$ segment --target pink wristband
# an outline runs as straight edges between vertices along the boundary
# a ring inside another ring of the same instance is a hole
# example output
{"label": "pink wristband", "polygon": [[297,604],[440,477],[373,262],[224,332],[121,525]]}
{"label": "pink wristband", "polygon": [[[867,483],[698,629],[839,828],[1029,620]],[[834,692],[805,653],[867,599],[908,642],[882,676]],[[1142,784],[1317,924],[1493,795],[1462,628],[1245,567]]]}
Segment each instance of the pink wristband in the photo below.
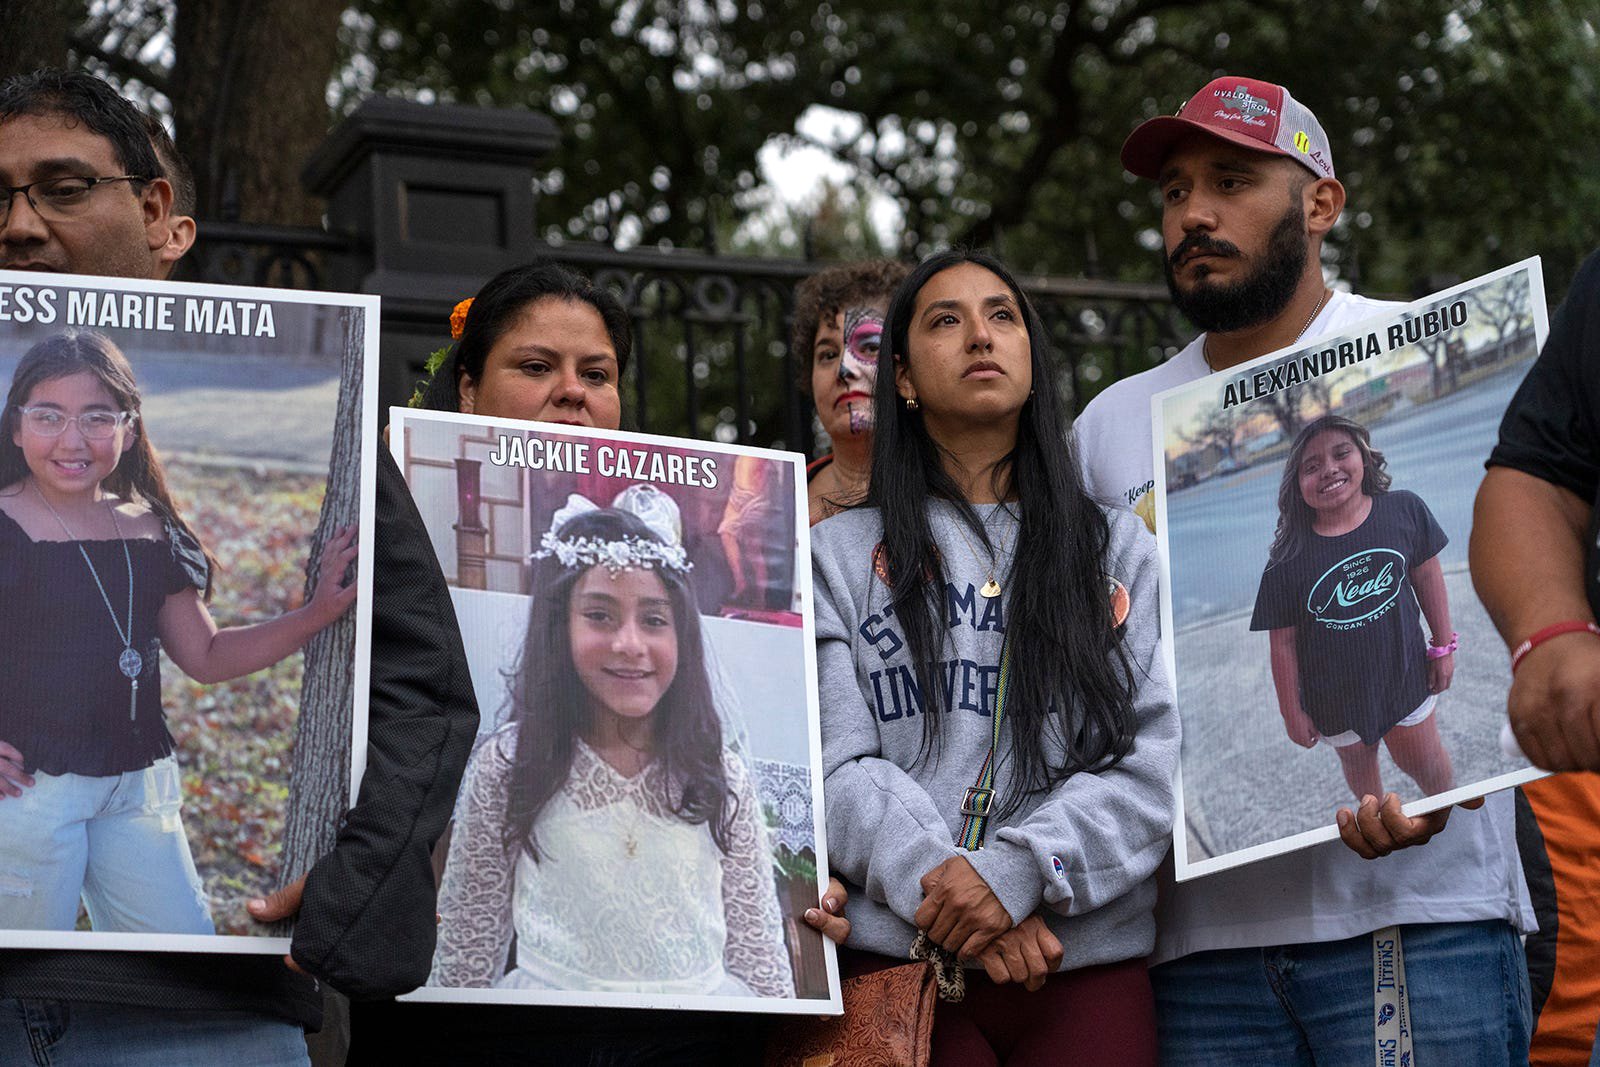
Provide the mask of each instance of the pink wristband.
{"label": "pink wristband", "polygon": [[1452,631],[1449,643],[1445,645],[1430,644],[1426,651],[1428,659],[1438,659],[1455,652],[1459,646],[1459,634]]}
{"label": "pink wristband", "polygon": [[1520,663],[1532,649],[1552,638],[1570,633],[1587,631],[1600,637],[1600,627],[1593,622],[1578,620],[1570,620],[1550,625],[1537,631],[1522,642],[1513,650],[1511,658],[1511,671],[1514,675]]}

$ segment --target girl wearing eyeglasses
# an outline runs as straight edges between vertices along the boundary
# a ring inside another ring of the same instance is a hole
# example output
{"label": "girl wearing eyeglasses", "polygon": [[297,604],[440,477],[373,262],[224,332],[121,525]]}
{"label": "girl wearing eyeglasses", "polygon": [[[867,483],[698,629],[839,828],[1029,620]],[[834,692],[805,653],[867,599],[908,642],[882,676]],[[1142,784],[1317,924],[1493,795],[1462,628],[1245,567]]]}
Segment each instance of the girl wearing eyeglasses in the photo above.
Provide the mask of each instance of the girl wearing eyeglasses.
{"label": "girl wearing eyeglasses", "polygon": [[0,422],[0,890],[0,928],[73,930],[81,897],[94,930],[199,934],[215,932],[182,825],[180,774],[160,703],[159,650],[195,681],[208,684],[240,677],[278,663],[348,609],[357,589],[341,580],[357,553],[354,528],[343,529],[325,548],[314,593],[303,606],[265,622],[219,630],[207,610],[214,561],[175,506],[154,448],[139,423],[140,396],[128,361],[107,336],[70,330],[38,342],[18,363]]}

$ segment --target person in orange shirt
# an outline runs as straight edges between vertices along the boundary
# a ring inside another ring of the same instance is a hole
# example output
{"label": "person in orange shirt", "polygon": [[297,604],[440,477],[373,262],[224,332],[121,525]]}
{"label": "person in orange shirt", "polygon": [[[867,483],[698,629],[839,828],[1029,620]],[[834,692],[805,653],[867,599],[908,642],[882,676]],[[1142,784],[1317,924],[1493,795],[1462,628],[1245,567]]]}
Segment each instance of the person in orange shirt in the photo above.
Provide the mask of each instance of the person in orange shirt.
{"label": "person in orange shirt", "polygon": [[[1600,580],[1594,503],[1600,495],[1600,377],[1600,252],[1583,265],[1554,321],[1545,348],[1508,407],[1475,507],[1470,559],[1475,588],[1513,653],[1508,711],[1519,745],[1535,765],[1555,771],[1600,771]],[[1518,838],[1541,930],[1527,941],[1527,954],[1537,1023],[1530,1055],[1531,1064],[1562,1065],[1590,1063],[1600,1008],[1600,781],[1592,772],[1557,775],[1525,786],[1526,805],[1519,805]]]}

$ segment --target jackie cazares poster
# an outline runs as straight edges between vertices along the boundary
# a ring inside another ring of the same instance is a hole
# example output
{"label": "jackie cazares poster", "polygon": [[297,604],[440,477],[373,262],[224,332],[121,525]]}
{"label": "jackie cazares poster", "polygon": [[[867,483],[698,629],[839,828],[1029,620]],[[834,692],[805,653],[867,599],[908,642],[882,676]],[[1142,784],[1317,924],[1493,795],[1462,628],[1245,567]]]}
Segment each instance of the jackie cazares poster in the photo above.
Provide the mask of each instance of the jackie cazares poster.
{"label": "jackie cazares poster", "polygon": [[390,440],[449,580],[481,712],[480,730],[446,840],[436,853],[442,920],[431,976],[414,999],[810,1013],[839,1009],[834,948],[800,918],[817,900],[826,875],[806,503],[801,456],[768,450],[474,416],[393,409]]}
{"label": "jackie cazares poster", "polygon": [[[1474,591],[1466,562],[1473,504],[1502,414],[1548,331],[1540,262],[1530,259],[1333,333],[1160,394],[1152,399],[1164,633],[1183,726],[1175,852],[1179,880],[1337,838],[1336,811],[1392,790],[1415,815],[1543,776],[1501,746],[1510,669],[1504,645]],[[1430,652],[1430,644],[1451,645],[1453,655]]]}
{"label": "jackie cazares poster", "polygon": [[0,272],[0,379],[9,391],[0,432],[0,852],[0,946],[284,953],[285,930],[254,922],[244,904],[303,874],[331,842],[361,773],[365,750],[371,552],[355,528],[370,528],[376,454],[362,412],[374,410],[377,298],[334,294]]}

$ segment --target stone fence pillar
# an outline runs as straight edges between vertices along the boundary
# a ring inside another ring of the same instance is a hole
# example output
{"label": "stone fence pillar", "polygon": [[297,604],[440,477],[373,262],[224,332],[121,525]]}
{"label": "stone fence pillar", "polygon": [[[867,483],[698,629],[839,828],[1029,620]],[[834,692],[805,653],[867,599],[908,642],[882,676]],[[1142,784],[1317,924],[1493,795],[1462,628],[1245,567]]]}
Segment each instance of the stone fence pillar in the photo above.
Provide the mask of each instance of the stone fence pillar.
{"label": "stone fence pillar", "polygon": [[357,250],[331,266],[330,288],[380,295],[382,299],[379,399],[384,422],[390,405],[406,403],[429,353],[448,342],[450,309],[500,270],[535,256],[534,177],[538,164],[557,143],[558,129],[547,116],[527,111],[424,104],[388,97],[371,97],[337,125],[305,165],[301,179],[309,191],[327,199],[327,228]]}

